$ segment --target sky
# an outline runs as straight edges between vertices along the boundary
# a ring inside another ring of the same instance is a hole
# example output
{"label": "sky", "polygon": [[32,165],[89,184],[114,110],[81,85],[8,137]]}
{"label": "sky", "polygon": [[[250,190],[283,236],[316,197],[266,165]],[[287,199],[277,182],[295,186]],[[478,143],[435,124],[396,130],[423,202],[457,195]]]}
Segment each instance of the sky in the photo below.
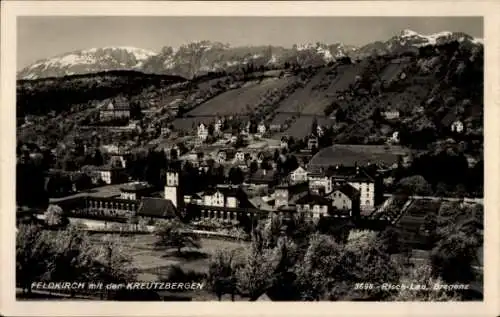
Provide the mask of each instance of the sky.
{"label": "sky", "polygon": [[341,42],[352,45],[361,45],[378,40],[386,40],[405,29],[410,29],[423,34],[428,34],[443,31],[461,31],[475,37],[483,38],[483,19],[479,17],[136,17],[94,17],[31,16],[17,18],[17,69],[19,70],[39,60],[76,50],[110,46],[129,46],[147,49],[158,52],[165,46],[177,47],[188,42],[203,40],[217,41],[235,46],[250,45],[273,45],[290,47],[294,44],[314,43],[318,42],[329,43]]}

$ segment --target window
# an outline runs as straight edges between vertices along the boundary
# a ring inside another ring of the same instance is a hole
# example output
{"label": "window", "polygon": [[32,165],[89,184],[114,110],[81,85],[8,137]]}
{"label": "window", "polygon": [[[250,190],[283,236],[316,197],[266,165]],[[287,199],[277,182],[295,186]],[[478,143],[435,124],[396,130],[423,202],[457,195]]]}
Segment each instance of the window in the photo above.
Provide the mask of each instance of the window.
{"label": "window", "polygon": [[370,204],[370,200],[366,200],[365,204],[368,205]]}

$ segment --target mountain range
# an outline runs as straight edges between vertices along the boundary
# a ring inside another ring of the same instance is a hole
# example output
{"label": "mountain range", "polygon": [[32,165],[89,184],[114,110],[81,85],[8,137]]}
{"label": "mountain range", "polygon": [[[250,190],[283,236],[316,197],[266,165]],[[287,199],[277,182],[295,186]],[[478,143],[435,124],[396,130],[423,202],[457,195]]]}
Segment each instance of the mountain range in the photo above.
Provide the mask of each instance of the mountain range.
{"label": "mountain range", "polygon": [[264,66],[277,67],[282,67],[286,65],[315,66],[332,62],[343,57],[348,57],[352,60],[357,60],[373,54],[381,55],[391,53],[400,53],[415,50],[422,46],[440,44],[452,41],[457,41],[464,45],[483,45],[483,40],[471,36],[462,32],[452,32],[446,31],[428,35],[423,35],[411,30],[406,29],[386,41],[376,41],[359,47],[337,43],[333,44],[315,43],[308,43],[286,48],[279,46],[246,46],[234,47],[219,42],[203,41],[193,42],[176,48],[165,46],[158,52],[132,47],[114,47],[94,48],[66,53],[39,61],[26,67],[18,72],[18,79],[29,80],[51,77],[58,77],[115,70],[134,70],[146,73],[174,75],[190,78],[210,72],[234,70],[250,64],[256,67]]}

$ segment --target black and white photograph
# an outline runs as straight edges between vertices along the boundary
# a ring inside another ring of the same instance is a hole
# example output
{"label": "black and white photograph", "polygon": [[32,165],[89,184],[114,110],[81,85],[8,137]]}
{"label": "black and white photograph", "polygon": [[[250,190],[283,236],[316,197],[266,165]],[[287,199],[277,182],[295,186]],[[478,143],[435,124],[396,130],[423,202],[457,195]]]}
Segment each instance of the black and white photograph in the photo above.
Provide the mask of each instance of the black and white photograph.
{"label": "black and white photograph", "polygon": [[15,181],[15,296],[17,302],[97,301],[336,302],[480,302],[484,301],[484,150],[485,22],[482,16],[92,16],[29,15],[16,17],[16,100]]}

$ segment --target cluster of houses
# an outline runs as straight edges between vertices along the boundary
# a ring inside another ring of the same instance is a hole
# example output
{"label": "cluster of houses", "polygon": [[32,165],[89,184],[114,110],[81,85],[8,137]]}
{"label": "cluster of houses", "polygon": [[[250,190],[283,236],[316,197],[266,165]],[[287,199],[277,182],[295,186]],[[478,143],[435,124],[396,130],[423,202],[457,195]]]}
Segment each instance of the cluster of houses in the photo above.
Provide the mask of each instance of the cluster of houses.
{"label": "cluster of houses", "polygon": [[[199,123],[197,130],[197,137],[200,143],[206,142],[210,134],[210,130],[213,130],[213,135],[216,136],[234,138],[233,142],[237,141],[236,140],[236,136],[234,136],[230,132],[228,136],[224,131],[224,119],[218,119],[211,124],[205,123]],[[252,134],[254,138],[261,138],[265,135],[268,130],[268,126],[262,121],[256,126],[256,133]],[[247,137],[251,135],[251,123],[249,120],[241,129],[240,134]]]}
{"label": "cluster of houses", "polygon": [[[153,195],[153,188],[145,183],[129,183],[120,187],[120,194],[113,197],[102,198],[92,197],[80,197],[79,206],[68,207],[73,211],[88,208],[92,209],[94,214],[123,215],[127,213],[149,219],[186,216],[192,219],[215,218],[228,221],[266,217],[273,213],[289,216],[293,214],[301,213],[312,218],[330,217],[337,218],[355,218],[364,213],[371,213],[380,202],[380,185],[377,175],[372,175],[362,167],[339,166],[326,170],[300,167],[290,173],[285,179],[276,180],[274,170],[258,169],[259,175],[250,174],[241,185],[221,184],[209,187],[198,193],[185,193],[179,171],[169,170],[166,174],[164,193]],[[263,185],[267,188],[263,195],[253,195],[249,187]]]}

